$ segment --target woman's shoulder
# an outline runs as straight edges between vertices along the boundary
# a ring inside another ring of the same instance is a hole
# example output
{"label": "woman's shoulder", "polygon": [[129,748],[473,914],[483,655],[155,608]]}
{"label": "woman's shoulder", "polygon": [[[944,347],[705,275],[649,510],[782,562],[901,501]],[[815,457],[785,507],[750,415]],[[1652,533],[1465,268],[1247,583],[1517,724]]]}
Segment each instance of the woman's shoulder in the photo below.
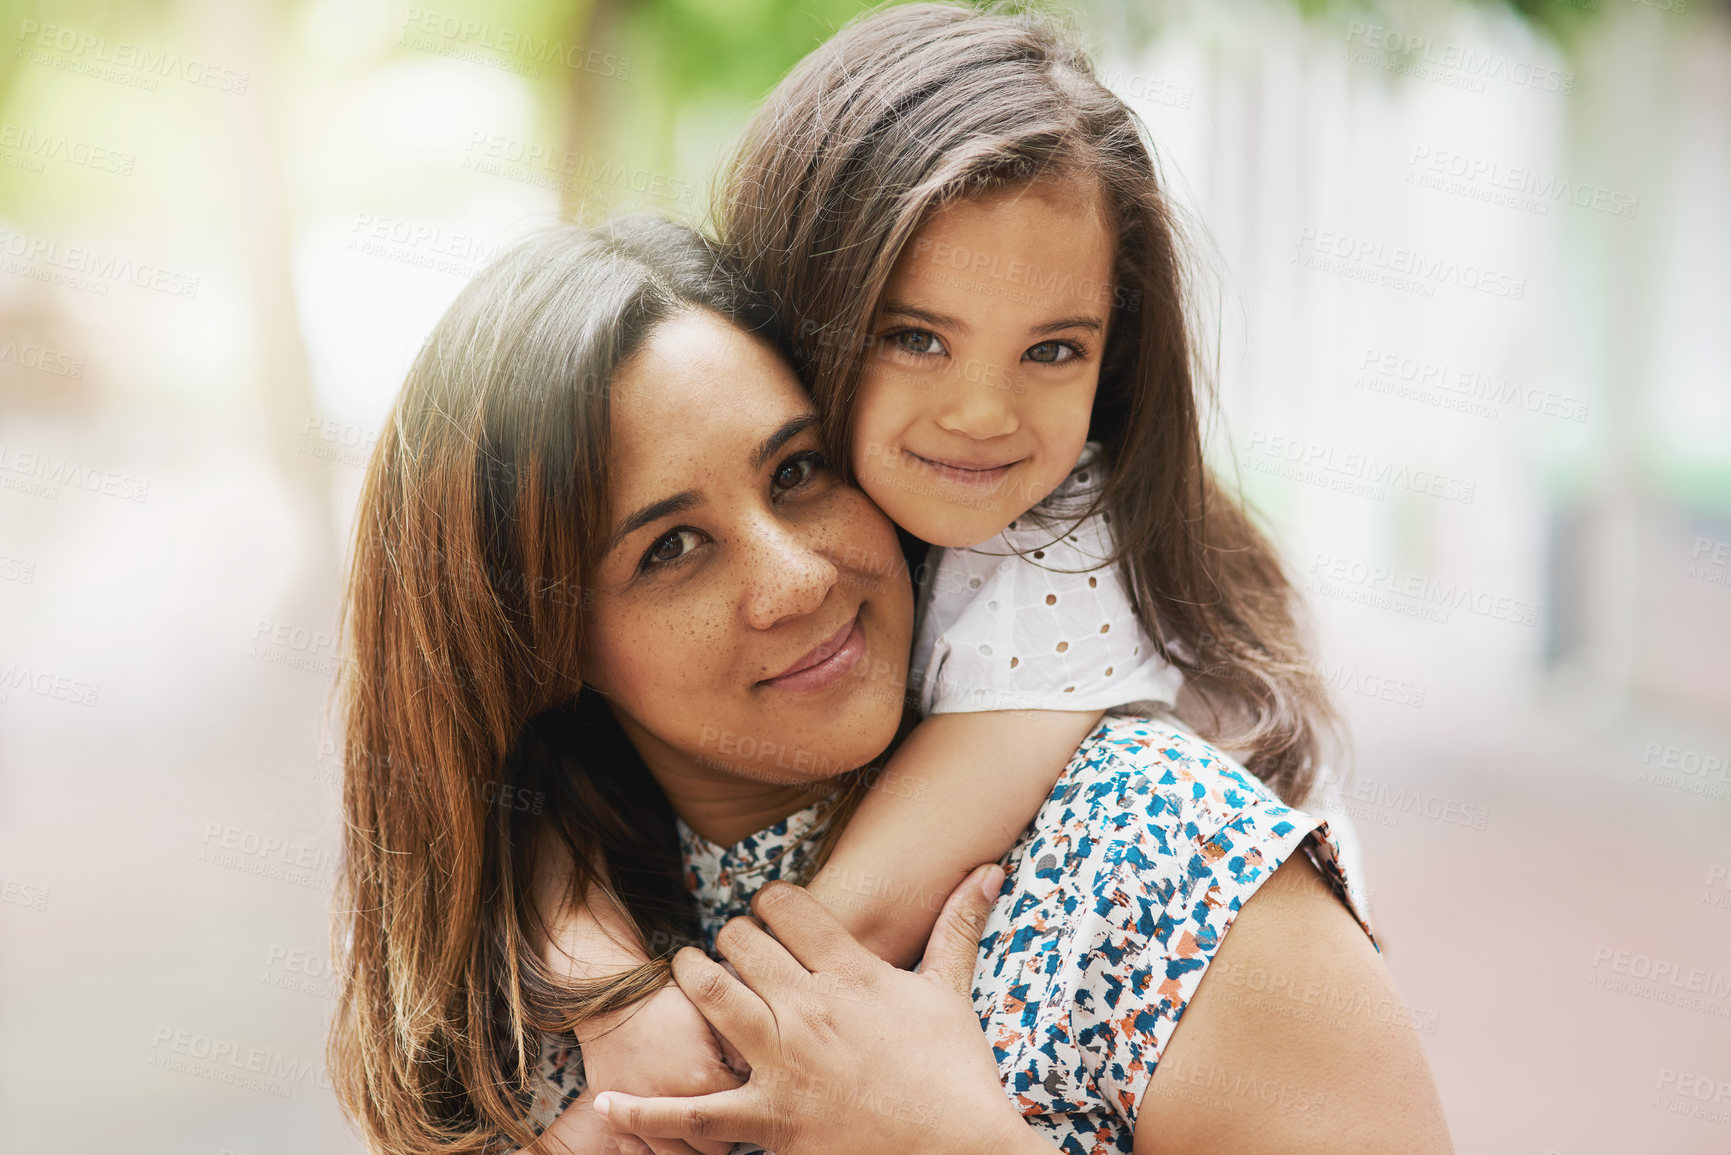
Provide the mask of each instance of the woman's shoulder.
{"label": "woman's shoulder", "polygon": [[1163,719],[1108,717],[1081,745],[1007,862],[1006,889],[982,940],[975,995],[992,1024],[1001,1064],[1020,1088],[1024,1112],[1060,1111],[1093,1100],[1127,1126],[1160,1055],[1238,912],[1283,863],[1308,842],[1325,876],[1346,886],[1326,823],[1284,804],[1247,770],[1204,740]]}
{"label": "woman's shoulder", "polygon": [[1223,751],[1165,718],[1108,715],[1081,745],[1059,779],[1049,800],[1073,809],[1079,805],[1129,813],[1128,802],[1139,799],[1134,822],[1115,823],[1100,835],[1118,841],[1138,841],[1153,827],[1164,836],[1194,842],[1208,839],[1223,827],[1250,819],[1276,836],[1284,836],[1292,825],[1312,819],[1282,802],[1264,783]]}
{"label": "woman's shoulder", "polygon": [[1107,716],[1082,744],[1060,777],[1032,829],[1073,830],[1088,846],[1087,861],[1074,864],[1096,888],[1129,883],[1145,889],[1159,902],[1183,901],[1199,886],[1232,912],[1294,851],[1304,845],[1369,936],[1370,928],[1346,871],[1339,842],[1326,820],[1286,803],[1248,769],[1209,742],[1166,718]]}

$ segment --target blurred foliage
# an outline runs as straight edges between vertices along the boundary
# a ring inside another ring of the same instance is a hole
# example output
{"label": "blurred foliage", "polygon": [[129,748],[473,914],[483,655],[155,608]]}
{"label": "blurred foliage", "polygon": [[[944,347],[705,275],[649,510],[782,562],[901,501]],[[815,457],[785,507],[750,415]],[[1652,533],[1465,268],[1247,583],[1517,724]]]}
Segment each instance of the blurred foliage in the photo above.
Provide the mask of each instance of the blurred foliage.
{"label": "blurred foliage", "polygon": [[[433,12],[628,54],[653,62],[658,102],[675,109],[708,99],[757,100],[796,62],[855,14],[877,5],[867,0],[426,0],[423,5],[391,4],[396,10]],[[0,0],[0,25],[14,50],[0,52],[0,110],[6,109],[23,64],[21,50],[25,21],[162,45],[189,41],[187,26],[199,22],[198,0]],[[1166,13],[1179,10],[1170,0],[1076,0],[1083,23],[1124,31],[1139,41],[1156,35]],[[1609,0],[1452,0],[1510,9],[1566,46],[1575,31]],[[1309,19],[1352,18],[1398,19],[1397,8],[1385,0],[1289,0]],[[613,23],[600,40],[582,40],[591,13],[604,7]],[[276,3],[290,11],[305,8],[316,0],[218,0],[223,3]],[[543,76],[541,89],[550,89],[571,74],[556,69]],[[1072,5],[1036,2],[1033,6],[1063,12]]]}
{"label": "blurred foliage", "polygon": [[715,93],[739,94],[753,100],[765,93],[797,62],[854,15],[869,6],[856,0],[623,0],[632,36],[663,45],[664,79],[678,102]]}
{"label": "blurred foliage", "polygon": [[0,49],[0,111],[8,109],[14,86],[25,63],[23,53],[28,21],[40,28],[52,25],[76,28],[117,37],[128,36],[155,39],[165,34],[177,17],[175,0],[125,0],[124,4],[109,0],[0,0],[0,44],[7,46]]}

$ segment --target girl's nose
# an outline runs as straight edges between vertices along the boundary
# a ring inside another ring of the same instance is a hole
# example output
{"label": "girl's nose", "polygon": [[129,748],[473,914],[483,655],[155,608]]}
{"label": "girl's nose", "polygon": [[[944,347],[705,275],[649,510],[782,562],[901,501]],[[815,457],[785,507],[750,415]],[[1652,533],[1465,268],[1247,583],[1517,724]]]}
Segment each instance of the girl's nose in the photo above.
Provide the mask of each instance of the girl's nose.
{"label": "girl's nose", "polygon": [[942,385],[935,419],[937,424],[947,431],[978,440],[985,440],[1011,434],[1020,427],[1014,407],[1010,376],[994,366],[976,376],[957,371]]}

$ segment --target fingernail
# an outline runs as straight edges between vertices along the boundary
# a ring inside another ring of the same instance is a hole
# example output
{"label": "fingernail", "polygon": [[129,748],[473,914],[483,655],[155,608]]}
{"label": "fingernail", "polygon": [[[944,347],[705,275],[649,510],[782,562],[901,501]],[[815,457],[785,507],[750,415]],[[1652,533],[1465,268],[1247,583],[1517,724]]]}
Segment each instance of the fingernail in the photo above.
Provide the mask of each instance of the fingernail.
{"label": "fingernail", "polygon": [[608,1118],[609,1113],[612,1105],[609,1093],[604,1092],[596,1097],[594,1101],[594,1109],[597,1115],[604,1119]]}
{"label": "fingernail", "polygon": [[994,901],[999,897],[1004,878],[1004,872],[1001,866],[994,864],[986,871],[981,880],[981,888],[988,901]]}

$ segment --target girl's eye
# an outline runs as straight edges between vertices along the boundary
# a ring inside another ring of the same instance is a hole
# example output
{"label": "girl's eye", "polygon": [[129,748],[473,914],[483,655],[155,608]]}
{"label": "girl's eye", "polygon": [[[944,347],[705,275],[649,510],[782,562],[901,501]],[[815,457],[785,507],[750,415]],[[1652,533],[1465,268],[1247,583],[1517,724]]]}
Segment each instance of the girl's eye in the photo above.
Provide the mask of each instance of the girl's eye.
{"label": "girl's eye", "polygon": [[946,350],[940,338],[929,330],[905,329],[892,334],[891,339],[899,351],[917,355],[943,354]]}
{"label": "girl's eye", "polygon": [[1064,363],[1081,355],[1079,348],[1070,342],[1062,341],[1045,341],[1030,347],[1024,354],[1025,359],[1039,363],[1050,364]]}
{"label": "girl's eye", "polygon": [[702,532],[689,527],[679,527],[657,539],[645,553],[639,567],[639,572],[664,564],[676,561],[701,544]]}
{"label": "girl's eye", "polygon": [[789,492],[808,482],[817,473],[825,468],[826,462],[822,452],[810,451],[789,458],[778,466],[772,477],[772,483],[780,492]]}

